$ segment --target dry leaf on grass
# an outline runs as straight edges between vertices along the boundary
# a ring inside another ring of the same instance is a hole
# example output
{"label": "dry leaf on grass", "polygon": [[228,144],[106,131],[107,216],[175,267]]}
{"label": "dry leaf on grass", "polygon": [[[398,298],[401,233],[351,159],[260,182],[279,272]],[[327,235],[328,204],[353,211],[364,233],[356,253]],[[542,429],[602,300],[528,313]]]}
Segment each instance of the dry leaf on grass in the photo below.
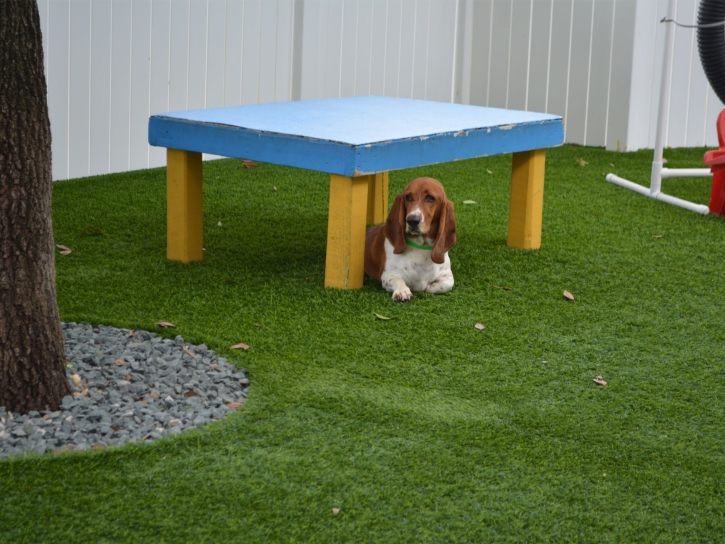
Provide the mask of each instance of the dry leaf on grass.
{"label": "dry leaf on grass", "polygon": [[264,327],[260,324],[256,323],[253,324],[255,327],[262,328]]}
{"label": "dry leaf on grass", "polygon": [[332,508],[332,512],[335,516],[336,515],[340,512],[340,508],[336,507],[334,507]]}
{"label": "dry leaf on grass", "polygon": [[510,287],[503,286],[493,285],[494,288],[499,289],[505,290],[508,291],[513,289]]}
{"label": "dry leaf on grass", "polygon": [[593,379],[593,380],[595,383],[602,386],[606,386],[607,384],[607,382],[603,379],[601,375],[600,375]]}
{"label": "dry leaf on grass", "polygon": [[477,204],[477,202],[472,200],[465,200],[464,199],[463,204]]}
{"label": "dry leaf on grass", "polygon": [[220,220],[217,224],[217,226],[221,226],[220,227],[222,226],[222,222]]}
{"label": "dry leaf on grass", "polygon": [[157,322],[154,324],[163,328],[175,328],[177,327],[173,324],[169,322],[161,321],[162,322]]}
{"label": "dry leaf on grass", "polygon": [[564,290],[563,292],[563,296],[567,299],[572,301],[576,299],[575,298],[568,290]]}
{"label": "dry leaf on grass", "polygon": [[577,164],[582,167],[586,166],[589,163],[582,158],[578,158],[577,160]]}
{"label": "dry leaf on grass", "polygon": [[81,229],[81,234],[86,234],[103,236],[107,236],[107,233],[100,228],[92,225],[87,225],[87,226]]}
{"label": "dry leaf on grass", "polygon": [[250,346],[247,344],[243,342],[241,342],[230,347],[230,349],[241,349],[245,350],[249,349]]}
{"label": "dry leaf on grass", "polygon": [[242,404],[237,402],[230,402],[232,403],[228,403],[224,404],[229,408],[232,409],[236,409],[242,406]]}
{"label": "dry leaf on grass", "polygon": [[484,325],[480,323],[477,323],[473,326],[477,329],[480,330],[484,330],[485,328],[485,326]]}
{"label": "dry leaf on grass", "polygon": [[56,244],[56,248],[57,247],[61,250],[60,253],[62,255],[68,255],[73,252],[72,251],[72,250],[66,246]]}
{"label": "dry leaf on grass", "polygon": [[243,165],[244,167],[249,169],[252,168],[257,168],[258,166],[254,161],[250,160],[243,160]]}
{"label": "dry leaf on grass", "polygon": [[376,317],[377,318],[381,320],[390,320],[395,318],[393,317],[389,317],[373,312],[373,313]]}
{"label": "dry leaf on grass", "polygon": [[97,443],[93,445],[91,449],[98,450],[104,450],[106,449],[106,445],[102,443]]}
{"label": "dry leaf on grass", "polygon": [[663,235],[659,234],[660,235],[655,235],[652,237],[659,239],[660,237],[661,239]]}
{"label": "dry leaf on grass", "polygon": [[195,354],[186,346],[184,346],[183,351],[193,358],[195,358]]}
{"label": "dry leaf on grass", "polygon": [[489,174],[493,174],[493,172],[489,169],[487,169],[487,173]]}

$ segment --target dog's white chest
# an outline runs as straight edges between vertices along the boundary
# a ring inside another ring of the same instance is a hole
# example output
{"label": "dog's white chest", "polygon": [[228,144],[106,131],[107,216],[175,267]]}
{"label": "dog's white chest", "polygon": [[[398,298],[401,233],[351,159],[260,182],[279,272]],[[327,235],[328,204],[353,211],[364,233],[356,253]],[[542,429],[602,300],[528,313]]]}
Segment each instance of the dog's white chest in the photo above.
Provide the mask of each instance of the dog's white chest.
{"label": "dog's white chest", "polygon": [[391,278],[396,277],[402,279],[411,291],[418,292],[427,290],[429,286],[441,280],[441,278],[451,276],[452,281],[450,260],[446,252],[443,263],[437,264],[431,260],[431,251],[408,246],[404,252],[396,255],[392,244],[386,239],[384,244],[386,255],[385,271],[382,278],[384,287],[389,290],[385,284],[386,277]]}

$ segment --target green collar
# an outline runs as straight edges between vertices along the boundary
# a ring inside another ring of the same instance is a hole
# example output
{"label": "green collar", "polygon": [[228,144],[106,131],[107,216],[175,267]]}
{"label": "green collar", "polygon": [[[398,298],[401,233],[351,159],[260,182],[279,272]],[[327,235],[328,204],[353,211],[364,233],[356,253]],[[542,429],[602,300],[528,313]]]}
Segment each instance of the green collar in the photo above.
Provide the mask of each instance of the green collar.
{"label": "green collar", "polygon": [[420,245],[406,238],[406,244],[412,247],[423,250],[433,250],[433,246]]}

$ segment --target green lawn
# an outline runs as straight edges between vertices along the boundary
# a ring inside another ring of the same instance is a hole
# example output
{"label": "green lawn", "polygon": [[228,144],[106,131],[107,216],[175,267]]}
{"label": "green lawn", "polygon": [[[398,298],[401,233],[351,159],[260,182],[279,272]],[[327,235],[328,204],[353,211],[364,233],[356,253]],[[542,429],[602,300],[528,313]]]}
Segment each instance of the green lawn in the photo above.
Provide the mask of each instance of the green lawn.
{"label": "green lawn", "polygon": [[[725,536],[725,273],[725,219],[678,209],[604,182],[608,171],[647,185],[652,152],[611,153],[598,149],[567,146],[548,151],[542,249],[533,252],[506,248],[510,155],[390,173],[391,199],[412,178],[426,174],[441,180],[456,206],[458,245],[450,251],[456,285],[448,295],[417,294],[411,303],[395,305],[379,285],[367,278],[361,291],[324,290],[328,182],[325,174],[265,165],[247,170],[236,159],[204,163],[204,261],[185,265],[165,260],[165,170],[159,169],[59,182],[54,185],[55,242],[72,248],[70,256],[57,255],[58,298],[62,319],[150,330],[210,346],[249,372],[252,385],[247,404],[224,420],[168,440],[93,452],[0,460],[0,540],[51,542],[259,542],[499,542],[715,542]],[[707,204],[710,179],[665,180],[665,192]],[[666,151],[670,167],[700,167],[704,148]],[[251,346],[247,353],[230,352],[228,347],[242,340]],[[155,321],[175,322],[177,330],[159,331]],[[599,374],[609,383],[602,388],[591,381]],[[561,295],[566,288],[577,298],[571,303]],[[396,319],[380,321],[373,312]]]}

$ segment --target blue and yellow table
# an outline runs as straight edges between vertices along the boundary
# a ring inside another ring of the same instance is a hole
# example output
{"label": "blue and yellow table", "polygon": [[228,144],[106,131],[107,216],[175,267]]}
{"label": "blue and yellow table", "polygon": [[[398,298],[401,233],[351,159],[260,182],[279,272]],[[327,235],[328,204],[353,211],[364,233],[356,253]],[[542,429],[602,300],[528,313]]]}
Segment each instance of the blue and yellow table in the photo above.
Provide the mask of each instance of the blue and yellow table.
{"label": "blue and yellow table", "polygon": [[151,117],[149,123],[149,144],[167,148],[167,258],[186,262],[202,260],[202,153],[206,153],[308,169],[330,174],[330,196],[325,277],[325,287],[358,288],[362,286],[365,233],[366,225],[384,222],[388,211],[388,171],[504,153],[513,153],[508,234],[508,246],[533,250],[540,247],[546,148],[563,144],[563,125],[560,117],[548,114],[388,97],[351,97],[250,105],[158,114]]}

